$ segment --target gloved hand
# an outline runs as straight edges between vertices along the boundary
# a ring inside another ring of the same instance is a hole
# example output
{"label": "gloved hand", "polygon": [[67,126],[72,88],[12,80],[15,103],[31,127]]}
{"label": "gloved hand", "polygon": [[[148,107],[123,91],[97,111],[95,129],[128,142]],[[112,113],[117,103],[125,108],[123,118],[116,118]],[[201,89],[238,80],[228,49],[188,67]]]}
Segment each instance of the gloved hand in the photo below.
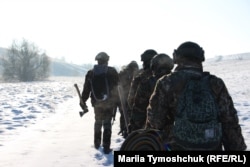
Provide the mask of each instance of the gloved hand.
{"label": "gloved hand", "polygon": [[87,107],[86,103],[80,103],[80,107],[82,108],[84,114],[88,112],[88,105]]}

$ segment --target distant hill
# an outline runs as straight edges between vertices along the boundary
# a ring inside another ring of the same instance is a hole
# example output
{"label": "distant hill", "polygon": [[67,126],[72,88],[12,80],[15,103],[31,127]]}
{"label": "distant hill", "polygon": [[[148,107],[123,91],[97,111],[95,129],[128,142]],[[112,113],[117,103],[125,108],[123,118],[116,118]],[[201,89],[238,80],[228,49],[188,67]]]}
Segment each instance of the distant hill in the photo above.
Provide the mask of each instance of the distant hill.
{"label": "distant hill", "polygon": [[249,52],[247,53],[243,53],[228,55],[215,56],[214,58],[207,59],[206,62],[218,62],[222,61],[235,60],[250,60],[250,54]]}
{"label": "distant hill", "polygon": [[88,68],[83,66],[85,65],[77,65],[73,64],[58,60],[54,59],[51,59],[51,76],[84,76],[86,73],[88,69],[86,69]]}

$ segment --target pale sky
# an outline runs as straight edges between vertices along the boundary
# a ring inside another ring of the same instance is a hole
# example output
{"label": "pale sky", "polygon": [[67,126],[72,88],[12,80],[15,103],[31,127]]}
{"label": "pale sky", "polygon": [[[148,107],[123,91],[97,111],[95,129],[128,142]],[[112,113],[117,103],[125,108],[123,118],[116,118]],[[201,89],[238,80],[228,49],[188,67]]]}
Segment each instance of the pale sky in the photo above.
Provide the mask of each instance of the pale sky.
{"label": "pale sky", "polygon": [[147,49],[154,49],[159,53],[165,53],[172,57],[173,50],[177,48],[182,42],[189,41],[197,42],[205,51],[205,57],[210,58],[215,56],[232,54],[250,52],[250,0],[0,0],[0,47],[9,47],[13,40],[22,40],[23,38],[37,45],[40,49],[45,50],[48,56],[60,58],[64,56],[67,61],[79,64],[91,63],[95,63],[94,59],[97,53],[104,51],[111,56],[109,64],[113,65],[118,64],[123,65],[128,64],[131,60],[135,60],[140,64],[140,55]]}

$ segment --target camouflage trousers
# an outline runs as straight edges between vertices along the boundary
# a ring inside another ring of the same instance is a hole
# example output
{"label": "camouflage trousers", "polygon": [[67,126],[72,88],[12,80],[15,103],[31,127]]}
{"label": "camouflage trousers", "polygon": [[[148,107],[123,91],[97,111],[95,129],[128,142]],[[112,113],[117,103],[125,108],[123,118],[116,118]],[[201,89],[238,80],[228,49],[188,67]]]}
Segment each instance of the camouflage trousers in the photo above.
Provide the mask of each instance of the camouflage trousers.
{"label": "camouflage trousers", "polygon": [[[94,131],[94,143],[96,148],[97,148],[101,145],[101,141],[104,148],[110,148],[111,140],[112,128],[112,124],[111,126],[113,108],[107,107],[109,108],[107,108],[103,106],[97,106],[99,107],[94,107],[95,116]],[[103,132],[102,134],[102,130],[103,128]]]}
{"label": "camouflage trousers", "polygon": [[130,122],[130,128],[131,132],[139,129],[144,129],[146,125],[146,113],[140,112],[138,112],[134,111],[133,113],[132,111]]}

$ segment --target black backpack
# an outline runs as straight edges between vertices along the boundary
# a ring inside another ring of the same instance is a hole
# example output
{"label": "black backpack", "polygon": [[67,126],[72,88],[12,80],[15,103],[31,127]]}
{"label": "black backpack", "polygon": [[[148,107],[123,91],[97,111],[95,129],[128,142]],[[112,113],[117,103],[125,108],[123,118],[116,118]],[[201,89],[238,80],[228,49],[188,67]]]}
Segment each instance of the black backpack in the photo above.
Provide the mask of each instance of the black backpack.
{"label": "black backpack", "polygon": [[219,148],[221,144],[222,140],[222,129],[221,124],[219,121],[219,111],[218,106],[215,100],[214,94],[212,91],[209,80],[210,78],[210,73],[206,73],[200,78],[189,78],[183,90],[177,103],[177,112],[175,118],[174,129],[173,133],[176,142],[179,147],[185,150],[215,150]]}
{"label": "black backpack", "polygon": [[93,69],[93,74],[91,79],[90,79],[92,95],[96,101],[105,101],[109,98],[110,94],[109,87],[109,83],[107,78],[108,66],[106,65],[95,65]]}

